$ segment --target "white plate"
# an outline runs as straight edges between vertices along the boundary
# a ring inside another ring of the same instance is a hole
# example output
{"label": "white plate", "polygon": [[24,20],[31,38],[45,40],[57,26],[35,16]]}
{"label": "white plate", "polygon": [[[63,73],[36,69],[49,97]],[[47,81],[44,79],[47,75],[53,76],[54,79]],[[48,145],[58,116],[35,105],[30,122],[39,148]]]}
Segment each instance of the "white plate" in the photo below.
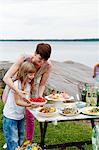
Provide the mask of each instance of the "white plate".
{"label": "white plate", "polygon": [[47,113],[40,112],[40,109],[44,107],[40,107],[36,109],[37,113],[41,116],[46,117],[50,117],[56,115],[58,112],[57,107],[55,112],[51,112]]}
{"label": "white plate", "polygon": [[66,99],[65,98],[63,102],[69,104],[71,103],[72,104],[76,102],[77,101],[75,101],[73,96],[69,97],[71,98]]}
{"label": "white plate", "polygon": [[77,113],[71,114],[64,114],[63,111],[65,109],[60,109],[59,112],[61,115],[68,116],[75,116],[79,114],[80,114],[80,110],[79,109],[75,109],[77,110]]}
{"label": "white plate", "polygon": [[35,102],[29,101],[31,104],[41,106],[45,105],[47,102],[47,100],[43,101],[45,102]]}
{"label": "white plate", "polygon": [[48,97],[50,96],[45,96],[45,99],[55,101],[62,101],[60,98],[56,99]]}
{"label": "white plate", "polygon": [[93,109],[98,109],[99,110],[99,108],[99,107],[85,107],[81,109],[81,111],[83,114],[90,115],[99,115],[99,111],[97,112],[96,113],[94,112],[89,112]]}
{"label": "white plate", "polygon": [[62,98],[55,99],[51,98],[48,97],[50,96],[45,96],[45,99],[53,101],[66,101],[67,99],[67,101],[75,99],[74,98],[72,95],[71,97],[66,99]]}

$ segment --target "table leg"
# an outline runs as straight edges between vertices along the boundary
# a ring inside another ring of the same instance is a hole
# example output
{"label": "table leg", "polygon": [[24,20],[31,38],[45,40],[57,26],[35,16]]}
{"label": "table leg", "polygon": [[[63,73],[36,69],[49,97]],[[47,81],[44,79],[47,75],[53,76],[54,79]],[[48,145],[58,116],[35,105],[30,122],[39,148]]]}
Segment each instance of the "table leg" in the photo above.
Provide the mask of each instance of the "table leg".
{"label": "table leg", "polygon": [[94,119],[91,119],[91,125],[93,129],[95,125]]}
{"label": "table leg", "polygon": [[48,123],[47,122],[41,123],[43,122],[40,122],[40,126],[41,138],[40,144],[43,148],[44,147],[45,141],[44,142],[46,133]]}

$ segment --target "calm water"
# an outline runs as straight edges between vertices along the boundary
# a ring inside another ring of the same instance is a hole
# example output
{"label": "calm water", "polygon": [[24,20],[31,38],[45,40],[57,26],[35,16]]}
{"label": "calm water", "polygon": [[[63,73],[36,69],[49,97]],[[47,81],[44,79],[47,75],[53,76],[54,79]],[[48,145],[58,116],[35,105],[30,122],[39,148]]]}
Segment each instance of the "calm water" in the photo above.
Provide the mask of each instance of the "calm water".
{"label": "calm water", "polygon": [[[47,43],[51,44],[52,48],[52,51],[51,60],[62,61],[66,61],[70,60],[84,64],[91,67],[96,63],[99,62],[99,42],[65,42],[59,41],[55,42],[51,41],[51,42],[48,41]],[[35,49],[37,44],[42,42],[32,42],[34,41],[26,42],[21,42],[15,41],[17,42],[0,42],[0,61],[10,60],[11,61],[15,61],[18,57],[19,56],[23,54],[31,54]]]}

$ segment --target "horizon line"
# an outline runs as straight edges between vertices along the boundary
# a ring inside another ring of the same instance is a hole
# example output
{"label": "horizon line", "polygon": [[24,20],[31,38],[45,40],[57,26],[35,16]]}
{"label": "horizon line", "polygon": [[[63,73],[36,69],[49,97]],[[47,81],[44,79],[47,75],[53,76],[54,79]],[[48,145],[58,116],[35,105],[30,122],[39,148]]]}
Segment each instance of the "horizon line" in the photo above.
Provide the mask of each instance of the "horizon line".
{"label": "horizon line", "polygon": [[0,39],[0,41],[99,41],[99,38],[83,38],[81,39]]}

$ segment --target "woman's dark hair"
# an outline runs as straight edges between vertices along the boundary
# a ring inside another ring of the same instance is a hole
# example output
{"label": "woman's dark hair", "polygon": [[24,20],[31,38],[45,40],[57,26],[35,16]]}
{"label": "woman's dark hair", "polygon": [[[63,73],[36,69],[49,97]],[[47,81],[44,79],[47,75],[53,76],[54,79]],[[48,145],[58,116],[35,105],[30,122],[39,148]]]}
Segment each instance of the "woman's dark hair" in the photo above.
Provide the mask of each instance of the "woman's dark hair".
{"label": "woman's dark hair", "polygon": [[49,44],[43,43],[41,43],[37,45],[36,50],[36,54],[41,54],[39,55],[43,58],[41,59],[48,60],[50,58],[51,50],[51,46]]}

